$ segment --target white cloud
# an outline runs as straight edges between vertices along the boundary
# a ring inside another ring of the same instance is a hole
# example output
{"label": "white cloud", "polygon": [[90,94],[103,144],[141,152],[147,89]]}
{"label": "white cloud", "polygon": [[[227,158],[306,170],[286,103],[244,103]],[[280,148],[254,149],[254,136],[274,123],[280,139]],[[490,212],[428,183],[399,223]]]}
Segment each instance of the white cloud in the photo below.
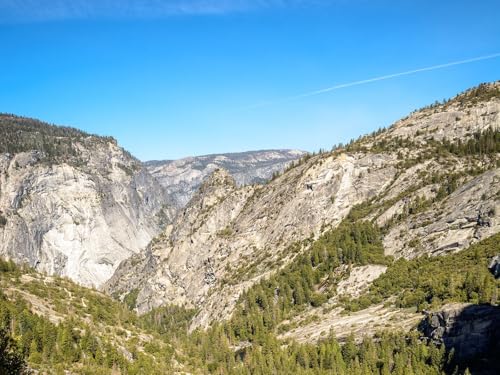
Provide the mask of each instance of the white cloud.
{"label": "white cloud", "polygon": [[295,7],[316,4],[324,0],[0,0],[0,22],[5,23],[32,22],[79,19],[110,18],[158,18],[177,15],[212,15],[247,11],[259,9]]}

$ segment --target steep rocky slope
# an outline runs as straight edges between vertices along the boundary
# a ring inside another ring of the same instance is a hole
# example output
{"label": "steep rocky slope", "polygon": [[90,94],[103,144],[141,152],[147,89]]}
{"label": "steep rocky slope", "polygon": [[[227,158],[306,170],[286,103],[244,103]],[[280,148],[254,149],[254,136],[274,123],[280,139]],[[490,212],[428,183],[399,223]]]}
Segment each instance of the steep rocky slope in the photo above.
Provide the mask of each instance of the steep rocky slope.
{"label": "steep rocky slope", "polygon": [[[359,155],[331,156],[324,159],[321,167],[312,160],[293,169],[281,177],[262,187],[249,186],[238,189],[227,172],[220,170],[208,178],[186,208],[179,214],[171,227],[153,242],[147,252],[125,262],[115,275],[109,285],[113,292],[129,292],[132,285],[142,288],[138,298],[138,309],[143,311],[166,302],[186,303],[207,307],[206,311],[212,314],[227,307],[229,312],[232,305],[245,285],[250,285],[254,276],[276,268],[279,261],[285,261],[290,254],[285,251],[290,244],[308,237],[312,234],[319,234],[326,224],[337,224],[349,211],[351,206],[371,197],[385,189],[397,171],[393,166],[381,167],[387,158],[383,155],[369,156]],[[234,278],[239,283],[214,293],[228,278]],[[148,263],[148,272],[135,272],[134,267],[142,267]],[[361,175],[370,168],[374,171],[371,175]],[[145,279],[143,284],[134,279],[138,276]],[[306,184],[313,184],[313,190],[307,189]],[[210,319],[201,318],[207,324]],[[222,301],[229,302],[226,307]]]}
{"label": "steep rocky slope", "polygon": [[237,153],[218,154],[184,158],[179,160],[151,161],[145,163],[148,170],[162,185],[179,208],[184,207],[189,201],[200,185],[203,179],[219,168],[227,170],[233,177],[239,186],[262,183],[270,179],[275,173],[280,172],[288,165],[306,154],[305,152],[296,150],[263,150]]}
{"label": "steep rocky slope", "polygon": [[84,285],[98,287],[111,276],[120,262],[144,248],[171,218],[172,213],[168,207],[164,190],[138,161],[118,146],[113,139],[94,136],[69,128],[55,127],[33,120],[3,114],[0,118],[1,141],[0,148],[0,255],[31,266],[40,271],[68,277]]}
{"label": "steep rocky slope", "polygon": [[228,173],[218,170],[205,180],[200,189],[174,221],[145,251],[122,263],[113,277],[106,285],[106,290],[122,297],[134,292],[138,311],[143,312],[161,304],[170,303],[197,307],[199,311],[191,327],[207,326],[213,319],[224,319],[230,316],[242,292],[262,278],[275,272],[288,263],[322,234],[338,225],[349,213],[357,220],[370,220],[382,228],[386,255],[409,258],[422,254],[442,254],[458,251],[479,240],[498,232],[500,173],[498,166],[498,130],[500,126],[500,83],[493,83],[470,90],[445,103],[424,108],[399,121],[388,129],[359,139],[345,147],[310,158],[305,158],[296,166],[264,186],[238,187]]}

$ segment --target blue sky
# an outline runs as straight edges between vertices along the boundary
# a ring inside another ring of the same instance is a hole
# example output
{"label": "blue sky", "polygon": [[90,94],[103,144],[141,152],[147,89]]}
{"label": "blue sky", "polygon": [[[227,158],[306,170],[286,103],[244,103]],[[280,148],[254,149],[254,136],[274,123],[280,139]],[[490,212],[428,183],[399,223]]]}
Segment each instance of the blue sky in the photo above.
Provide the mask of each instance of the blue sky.
{"label": "blue sky", "polygon": [[500,56],[343,88],[314,95],[303,95],[341,84],[500,53],[499,1],[355,0],[221,0],[164,1],[99,0],[0,0],[0,111],[38,118],[53,123],[75,126],[90,132],[116,137],[121,144],[142,160],[176,158],[192,155],[271,148],[296,148],[311,151],[332,146],[391,123],[416,108],[450,96],[478,83],[500,79]]}

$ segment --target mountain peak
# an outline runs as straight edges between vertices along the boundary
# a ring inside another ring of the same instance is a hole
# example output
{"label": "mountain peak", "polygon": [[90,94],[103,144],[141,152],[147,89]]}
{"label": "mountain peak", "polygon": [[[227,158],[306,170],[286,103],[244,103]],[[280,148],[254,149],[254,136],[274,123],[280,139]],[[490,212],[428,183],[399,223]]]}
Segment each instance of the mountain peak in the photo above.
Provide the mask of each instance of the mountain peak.
{"label": "mountain peak", "polygon": [[200,187],[201,191],[217,186],[222,186],[235,187],[236,183],[234,179],[227,170],[221,168],[217,168],[208,176],[204,179]]}

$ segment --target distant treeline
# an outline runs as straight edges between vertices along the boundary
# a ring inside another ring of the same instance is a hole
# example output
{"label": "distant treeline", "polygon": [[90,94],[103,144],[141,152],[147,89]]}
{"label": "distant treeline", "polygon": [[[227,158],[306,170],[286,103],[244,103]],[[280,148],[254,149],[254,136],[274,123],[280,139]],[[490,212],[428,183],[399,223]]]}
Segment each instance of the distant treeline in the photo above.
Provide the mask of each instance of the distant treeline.
{"label": "distant treeline", "polygon": [[65,158],[70,159],[75,157],[78,153],[73,143],[91,137],[94,142],[117,142],[111,137],[101,137],[89,134],[74,128],[51,125],[37,120],[5,114],[0,114],[0,153],[7,153],[14,154],[22,152],[37,151],[41,152],[48,161],[54,161]]}

